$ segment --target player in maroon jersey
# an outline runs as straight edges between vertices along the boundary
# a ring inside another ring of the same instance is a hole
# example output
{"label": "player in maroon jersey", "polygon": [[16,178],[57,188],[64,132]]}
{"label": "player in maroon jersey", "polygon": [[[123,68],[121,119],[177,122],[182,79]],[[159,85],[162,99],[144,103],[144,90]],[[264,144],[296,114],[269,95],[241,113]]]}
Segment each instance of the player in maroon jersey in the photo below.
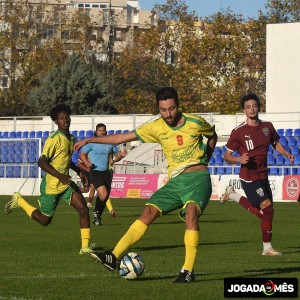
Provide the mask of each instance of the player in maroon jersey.
{"label": "player in maroon jersey", "polygon": [[[229,163],[233,164],[240,163],[241,167],[239,177],[246,197],[235,192],[232,186],[227,186],[225,193],[220,197],[220,202],[223,203],[230,199],[235,201],[255,215],[260,219],[263,244],[263,250],[262,255],[269,256],[279,256],[283,254],[274,250],[271,244],[272,234],[272,222],[274,213],[272,192],[269,184],[268,177],[267,158],[269,145],[272,145],[274,149],[282,155],[287,157],[292,164],[294,161],[294,156],[287,151],[279,141],[280,137],[274,128],[272,123],[263,121],[259,119],[258,115],[260,108],[260,100],[256,94],[248,94],[241,98],[240,104],[246,116],[246,120],[232,131],[226,146],[226,151],[224,154],[224,160]],[[236,151],[238,152],[238,156],[232,155]]]}

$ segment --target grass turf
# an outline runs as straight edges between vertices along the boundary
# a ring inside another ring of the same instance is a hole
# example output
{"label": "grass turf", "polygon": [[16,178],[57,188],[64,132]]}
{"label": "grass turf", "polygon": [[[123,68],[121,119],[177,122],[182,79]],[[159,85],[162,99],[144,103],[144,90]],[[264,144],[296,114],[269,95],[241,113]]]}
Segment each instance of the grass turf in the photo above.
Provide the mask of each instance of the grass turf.
{"label": "grass turf", "polygon": [[[222,205],[215,201],[211,201],[200,219],[200,244],[195,268],[196,282],[192,284],[174,284],[173,282],[182,266],[185,252],[183,241],[185,226],[175,212],[158,219],[150,226],[146,235],[131,250],[142,255],[146,264],[145,272],[140,279],[133,281],[124,280],[115,272],[109,271],[86,255],[78,255],[81,246],[78,215],[74,209],[61,201],[51,225],[46,228],[29,219],[21,209],[17,209],[7,216],[0,214],[0,265],[0,299],[122,299],[215,299],[223,299],[223,279],[230,277],[253,277],[270,279],[274,277],[299,277],[300,267],[300,248],[299,203],[275,203],[275,215],[273,225],[273,247],[285,253],[284,257],[265,257],[261,255],[262,250],[259,220],[232,201]],[[106,210],[102,219],[104,226],[91,226],[91,242],[95,242],[97,250],[111,249],[142,211],[145,201],[138,199],[112,199],[118,217],[112,218]],[[10,197],[1,195],[0,202],[3,209],[6,202]],[[27,197],[29,202],[36,206],[36,198]]]}

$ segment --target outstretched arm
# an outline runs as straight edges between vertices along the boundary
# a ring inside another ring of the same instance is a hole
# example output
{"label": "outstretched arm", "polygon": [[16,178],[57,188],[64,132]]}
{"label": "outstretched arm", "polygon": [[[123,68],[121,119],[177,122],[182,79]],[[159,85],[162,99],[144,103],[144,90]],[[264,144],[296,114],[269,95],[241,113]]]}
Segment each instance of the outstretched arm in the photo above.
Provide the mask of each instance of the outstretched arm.
{"label": "outstretched arm", "polygon": [[116,134],[108,135],[100,137],[95,137],[87,138],[75,143],[74,148],[75,151],[79,150],[81,147],[89,143],[111,144],[119,144],[128,142],[132,141],[137,140],[137,139],[136,135],[132,132],[127,132],[129,133]]}

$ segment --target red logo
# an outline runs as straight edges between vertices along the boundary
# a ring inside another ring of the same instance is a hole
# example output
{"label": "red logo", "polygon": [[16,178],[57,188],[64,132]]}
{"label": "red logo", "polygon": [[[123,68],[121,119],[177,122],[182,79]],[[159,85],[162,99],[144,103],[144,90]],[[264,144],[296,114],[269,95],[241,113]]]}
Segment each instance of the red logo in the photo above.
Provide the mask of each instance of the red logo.
{"label": "red logo", "polygon": [[292,177],[287,181],[285,186],[287,194],[289,197],[293,198],[299,195],[300,186],[299,183],[298,179],[294,177]]}

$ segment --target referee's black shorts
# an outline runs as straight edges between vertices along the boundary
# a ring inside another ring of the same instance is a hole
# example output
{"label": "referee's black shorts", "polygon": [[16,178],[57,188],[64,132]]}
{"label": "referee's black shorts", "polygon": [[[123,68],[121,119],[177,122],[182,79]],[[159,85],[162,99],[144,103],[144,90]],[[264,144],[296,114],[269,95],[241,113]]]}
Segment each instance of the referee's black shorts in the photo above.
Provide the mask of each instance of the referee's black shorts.
{"label": "referee's black shorts", "polygon": [[90,183],[92,183],[96,189],[103,185],[106,186],[107,190],[109,190],[111,189],[112,179],[112,174],[109,170],[103,171],[91,170],[89,175],[90,179]]}

